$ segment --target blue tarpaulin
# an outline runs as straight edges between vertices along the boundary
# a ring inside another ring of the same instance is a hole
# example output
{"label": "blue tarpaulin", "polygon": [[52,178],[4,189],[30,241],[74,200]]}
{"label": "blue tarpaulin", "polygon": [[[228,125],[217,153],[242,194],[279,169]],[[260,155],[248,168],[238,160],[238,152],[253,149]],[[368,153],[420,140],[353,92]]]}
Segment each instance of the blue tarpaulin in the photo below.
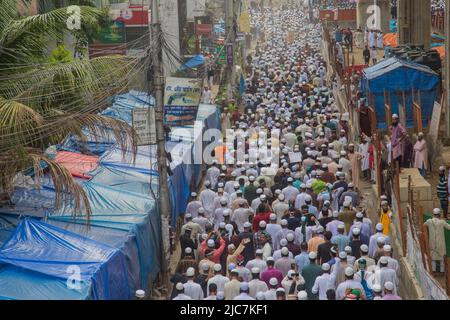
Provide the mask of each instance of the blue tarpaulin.
{"label": "blue tarpaulin", "polygon": [[[33,273],[38,273],[58,280],[69,281],[69,287],[76,291],[80,287],[88,287],[89,295],[96,299],[130,299],[132,294],[125,272],[125,256],[118,250],[104,244],[79,235],[33,219],[26,218],[19,225],[11,237],[0,249],[0,265],[14,266]],[[57,299],[58,292],[54,292],[53,298]],[[0,288],[0,296],[2,296],[2,288]]]}
{"label": "blue tarpaulin", "polygon": [[[84,128],[87,138],[82,141],[71,135],[59,148],[66,151],[100,155],[99,167],[88,174],[93,178],[88,181],[77,180],[87,194],[92,212],[87,226],[87,216],[73,216],[73,205],[70,201],[56,211],[54,205],[55,194],[52,181],[48,175],[41,178],[42,190],[27,186],[16,187],[12,197],[13,205],[0,208],[0,299],[131,299],[136,289],[146,289],[160,270],[161,220],[157,203],[152,197],[152,192],[158,193],[158,175],[155,146],[140,146],[135,157],[130,151],[122,152],[112,135],[105,137],[96,137]],[[201,165],[185,161],[203,146],[202,135],[205,130],[220,127],[218,112],[215,106],[200,105],[197,120],[201,122],[201,130],[194,135],[192,126],[185,128],[191,137],[180,143],[176,141],[167,141],[166,148],[172,155],[171,167],[173,175],[169,177],[170,198],[172,203],[172,224],[176,223],[177,216],[184,212],[191,188],[196,188],[201,178]],[[131,123],[132,109],[136,107],[150,107],[154,100],[145,93],[132,91],[126,94],[115,97],[113,105],[104,111],[105,115]],[[78,290],[67,288],[67,265],[81,265],[82,281]]]}
{"label": "blue tarpaulin", "polygon": [[407,125],[408,129],[414,127],[414,123],[412,107],[412,90],[414,89],[416,103],[418,99],[418,92],[420,90],[423,126],[426,129],[431,118],[437,89],[439,82],[439,76],[432,70],[426,66],[410,62],[396,58],[389,58],[363,71],[361,83],[361,89],[364,94],[369,93],[375,97],[375,104],[378,128],[386,129],[385,105],[389,102],[385,101],[385,95],[390,96],[391,112],[399,114],[398,106],[403,103],[403,98],[402,93],[405,94],[406,105]]}
{"label": "blue tarpaulin", "polygon": [[196,55],[185,63],[185,64],[180,67],[180,70],[183,70],[195,68],[204,64],[205,62],[205,57],[202,55]]}

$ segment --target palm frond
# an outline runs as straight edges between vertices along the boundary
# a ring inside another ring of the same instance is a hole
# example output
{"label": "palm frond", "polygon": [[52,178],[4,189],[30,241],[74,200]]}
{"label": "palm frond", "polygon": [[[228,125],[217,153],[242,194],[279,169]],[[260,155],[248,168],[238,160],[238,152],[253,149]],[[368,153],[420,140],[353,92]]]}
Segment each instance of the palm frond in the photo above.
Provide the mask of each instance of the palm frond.
{"label": "palm frond", "polygon": [[13,141],[8,139],[2,139],[0,145],[5,146],[5,144],[11,143],[12,148],[19,143],[26,143],[27,135],[22,133],[27,131],[31,136],[36,128],[44,124],[44,120],[42,116],[31,108],[21,103],[12,100],[8,100],[0,97],[0,136],[4,137],[18,132],[21,133],[18,137],[22,137],[23,139]]}
{"label": "palm frond", "polygon": [[11,193],[13,190],[12,182],[16,174],[32,168],[34,175],[34,180],[36,187],[40,189],[42,178],[47,170],[52,180],[55,193],[54,207],[56,211],[70,206],[72,210],[69,211],[74,215],[85,214],[88,222],[91,214],[90,204],[86,194],[82,187],[74,180],[70,173],[65,167],[50,159],[44,154],[40,150],[28,148],[18,148],[7,153],[0,153],[0,165],[2,174],[0,174],[0,184],[3,192]]}
{"label": "palm frond", "polygon": [[[64,30],[70,31],[67,27],[67,22],[71,15],[67,12],[67,8],[59,8],[51,11],[47,13],[31,16],[16,20],[11,20],[0,33],[0,46],[8,47],[11,44],[22,35],[28,32],[39,31],[38,33],[47,35],[50,38],[59,38]],[[87,26],[95,27],[99,19],[101,19],[105,14],[104,10],[86,6],[81,6],[81,24],[86,27]]]}

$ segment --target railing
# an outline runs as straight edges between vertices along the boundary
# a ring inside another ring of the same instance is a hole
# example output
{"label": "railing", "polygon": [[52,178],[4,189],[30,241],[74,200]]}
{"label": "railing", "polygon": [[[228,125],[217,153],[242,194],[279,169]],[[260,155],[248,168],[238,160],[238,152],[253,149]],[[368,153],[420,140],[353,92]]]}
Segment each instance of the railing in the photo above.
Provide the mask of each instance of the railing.
{"label": "railing", "polygon": [[436,32],[444,33],[445,27],[445,15],[444,11],[438,11],[433,13],[432,12],[432,16],[431,20],[432,22],[432,26]]}

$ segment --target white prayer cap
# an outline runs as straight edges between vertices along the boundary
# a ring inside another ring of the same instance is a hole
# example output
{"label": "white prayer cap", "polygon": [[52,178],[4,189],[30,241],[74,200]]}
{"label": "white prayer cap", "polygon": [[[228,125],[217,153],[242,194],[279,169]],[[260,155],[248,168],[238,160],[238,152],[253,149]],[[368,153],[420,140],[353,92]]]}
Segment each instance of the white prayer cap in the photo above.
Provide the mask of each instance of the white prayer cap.
{"label": "white prayer cap", "polygon": [[223,210],[223,216],[226,217],[224,216],[229,216],[230,214],[230,209],[227,209]]}
{"label": "white prayer cap", "polygon": [[313,251],[309,253],[309,259],[311,260],[315,260],[317,257],[317,253]]}
{"label": "white prayer cap", "polygon": [[394,119],[398,119],[400,117],[396,114],[393,114],[392,118]]}
{"label": "white prayer cap", "polygon": [[284,238],[280,240],[280,244],[282,247],[286,247],[288,243],[288,241]]}
{"label": "white prayer cap", "polygon": [[256,274],[260,273],[260,269],[258,267],[254,267],[251,269],[251,273]]}
{"label": "white prayer cap", "polygon": [[215,241],[211,239],[210,238],[207,242],[207,246],[210,247],[210,248],[215,246]]}
{"label": "white prayer cap", "polygon": [[208,263],[203,263],[201,267],[203,271],[208,271],[209,269],[210,268]]}
{"label": "white prayer cap", "polygon": [[380,285],[381,284],[374,284],[372,288],[374,292],[379,293],[381,293],[382,289]]}
{"label": "white prayer cap", "polygon": [[361,245],[360,249],[363,253],[367,253],[369,250],[368,246],[366,244],[362,244],[364,245]]}
{"label": "white prayer cap", "polygon": [[298,300],[308,300],[307,296],[307,292],[305,291],[300,291],[297,296]]}
{"label": "white prayer cap", "polygon": [[360,235],[360,229],[358,228],[353,228],[352,233],[354,233],[352,234],[356,236]]}
{"label": "white prayer cap", "polygon": [[345,229],[345,225],[346,224],[342,223],[338,225],[337,228],[339,230],[344,230]]}
{"label": "white prayer cap", "polygon": [[292,233],[288,233],[286,237],[287,241],[290,242],[294,240],[294,234]]}
{"label": "white prayer cap", "polygon": [[378,237],[377,239],[377,243],[384,244],[385,242],[385,237]]}
{"label": "white prayer cap", "polygon": [[379,231],[383,231],[383,224],[379,223],[376,225],[376,230]]}
{"label": "white prayer cap", "polygon": [[204,185],[206,186],[204,187],[209,187],[211,184],[209,180],[205,181]]}
{"label": "white prayer cap", "polygon": [[179,282],[176,284],[176,289],[179,290],[183,290],[184,288],[184,287],[183,283]]}
{"label": "white prayer cap", "polygon": [[260,188],[259,187],[256,191],[257,194],[262,194],[263,192],[264,191]]}
{"label": "white prayer cap", "polygon": [[329,271],[331,268],[329,264],[327,263],[323,263],[322,266],[322,270],[325,271]]}
{"label": "white prayer cap", "polygon": [[263,254],[263,250],[261,249],[257,249],[255,253],[257,254],[255,255],[262,255]]}
{"label": "white prayer cap", "polygon": [[277,195],[281,194],[282,191],[280,189],[276,189],[275,192],[275,194],[279,194]]}
{"label": "white prayer cap", "polygon": [[347,254],[352,254],[352,248],[350,246],[346,246],[344,249]]}
{"label": "white prayer cap", "polygon": [[437,208],[433,209],[433,215],[441,215],[441,209],[440,208]]}
{"label": "white prayer cap", "polygon": [[356,218],[360,219],[364,217],[362,212],[357,212],[356,214]]}
{"label": "white prayer cap", "polygon": [[199,215],[200,214],[204,214],[205,213],[205,209],[202,207],[201,206],[198,210]]}
{"label": "white prayer cap", "polygon": [[186,272],[186,276],[191,277],[195,275],[195,269],[193,267],[189,267]]}
{"label": "white prayer cap", "polygon": [[270,215],[270,220],[273,221],[277,220],[277,215],[273,213]]}
{"label": "white prayer cap", "polygon": [[265,201],[267,197],[265,196],[267,195],[264,194],[260,195],[260,199],[263,201]]}
{"label": "white prayer cap", "polygon": [[440,166],[439,169],[439,171],[446,171],[446,167],[444,166]]}
{"label": "white prayer cap", "polygon": [[394,289],[394,284],[392,282],[388,281],[384,284],[385,289],[389,291],[393,291]]}
{"label": "white prayer cap", "polygon": [[201,235],[202,240],[206,240],[208,236],[208,234],[204,233]]}
{"label": "white prayer cap", "polygon": [[339,212],[338,211],[334,211],[333,213],[333,217],[336,218],[339,216]]}
{"label": "white prayer cap", "polygon": [[192,192],[191,195],[191,197],[196,197],[197,195],[197,193],[196,192]]}
{"label": "white prayer cap", "polygon": [[346,208],[350,207],[351,203],[352,202],[345,201],[343,204],[344,207]]}
{"label": "white prayer cap", "polygon": [[227,204],[227,199],[223,197],[220,199],[220,204],[225,205]]}
{"label": "white prayer cap", "polygon": [[266,261],[267,262],[271,261],[275,261],[273,257],[272,258],[271,256],[267,258]]}
{"label": "white prayer cap", "polygon": [[281,225],[283,226],[287,226],[288,225],[288,221],[286,219],[282,219],[281,221]]}
{"label": "white prayer cap", "polygon": [[216,263],[213,268],[215,269],[213,270],[217,272],[221,271],[222,267],[221,264],[218,264]]}
{"label": "white prayer cap", "polygon": [[252,174],[249,178],[250,183],[251,182],[254,182],[255,180],[255,178]]}
{"label": "white prayer cap", "polygon": [[345,251],[341,251],[340,253],[339,251],[339,258],[342,259],[346,259],[347,257],[347,253]]}
{"label": "white prayer cap", "polygon": [[392,251],[392,247],[389,245],[384,245],[383,247],[383,251],[385,252],[389,252],[388,253]]}
{"label": "white prayer cap", "polygon": [[269,280],[269,284],[273,286],[279,285],[278,284],[278,282],[277,278],[273,277]]}
{"label": "white prayer cap", "polygon": [[245,291],[249,290],[249,287],[247,282],[242,282],[240,285],[240,290]]}
{"label": "white prayer cap", "polygon": [[349,276],[349,277],[354,275],[354,269],[351,267],[347,267],[345,270],[345,275],[348,276]]}
{"label": "white prayer cap", "polygon": [[264,221],[260,221],[259,223],[259,227],[261,228],[265,228],[267,225],[268,224]]}
{"label": "white prayer cap", "polygon": [[265,300],[265,296],[263,292],[258,292],[256,295],[256,300]]}
{"label": "white prayer cap", "polygon": [[185,216],[186,219],[188,219],[192,218],[192,214],[188,213],[186,213]]}
{"label": "white prayer cap", "polygon": [[344,151],[342,151],[340,152],[341,156],[345,156],[347,153]]}
{"label": "white prayer cap", "polygon": [[385,200],[384,199],[381,203],[381,205],[388,205],[388,202]]}
{"label": "white prayer cap", "polygon": [[287,247],[283,247],[281,250],[282,257],[283,256],[287,256],[289,253],[289,251]]}
{"label": "white prayer cap", "polygon": [[233,244],[229,244],[228,246],[228,250],[231,251],[231,250],[235,250],[235,245]]}
{"label": "white prayer cap", "polygon": [[348,188],[353,188],[354,186],[354,184],[350,182],[348,185]]}
{"label": "white prayer cap", "polygon": [[249,228],[253,225],[249,222],[245,222],[243,226],[245,227],[243,228]]}
{"label": "white prayer cap", "polygon": [[235,189],[240,188],[240,186],[238,182],[236,182],[235,184],[234,182],[234,187]]}
{"label": "white prayer cap", "polygon": [[185,248],[185,253],[188,254],[192,253],[192,248],[188,247]]}
{"label": "white prayer cap", "polygon": [[387,265],[388,263],[388,258],[386,256],[382,256],[379,261],[380,261],[380,264]]}

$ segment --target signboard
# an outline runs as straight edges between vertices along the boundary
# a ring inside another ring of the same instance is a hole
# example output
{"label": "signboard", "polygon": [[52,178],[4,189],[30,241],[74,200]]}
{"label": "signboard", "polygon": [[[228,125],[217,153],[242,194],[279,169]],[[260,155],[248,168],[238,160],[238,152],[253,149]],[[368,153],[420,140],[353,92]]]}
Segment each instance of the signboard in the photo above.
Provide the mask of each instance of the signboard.
{"label": "signboard", "polygon": [[212,34],[212,25],[210,24],[196,24],[195,27],[195,31],[196,35],[207,36],[211,36]]}
{"label": "signboard", "polygon": [[120,21],[113,21],[109,23],[104,27],[100,29],[98,39],[100,43],[125,43],[125,33],[124,26],[125,26],[124,22]]}
{"label": "signboard", "polygon": [[111,4],[110,15],[111,19],[116,21],[123,22],[125,26],[148,26],[151,19],[151,11],[148,6],[136,5],[130,5],[126,3],[120,4]]}
{"label": "signboard", "polygon": [[151,108],[136,108],[132,110],[132,124],[135,131],[137,135],[137,145],[140,146],[148,145],[152,144],[156,144],[156,128],[155,111],[153,107]]}
{"label": "signboard", "polygon": [[240,32],[236,34],[236,37],[235,41],[237,42],[245,40],[245,34],[241,32]]}
{"label": "signboard", "polygon": [[242,12],[239,19],[239,30],[242,32],[246,33],[250,33],[250,16],[248,12]]}
{"label": "signboard", "polygon": [[226,46],[226,52],[227,64],[230,66],[232,66],[234,61],[233,44],[229,43],[227,43]]}
{"label": "signboard", "polygon": [[226,63],[226,51],[223,45],[217,45],[216,48],[216,55],[218,54],[219,56],[216,62],[218,66],[219,65],[225,65]]}
{"label": "signboard", "polygon": [[187,20],[193,20],[197,16],[202,16],[205,14],[206,4],[206,0],[187,0],[186,3],[187,16]]}
{"label": "signboard", "polygon": [[192,125],[196,119],[197,111],[201,96],[201,83],[198,79],[184,78],[179,78],[167,77],[166,80],[164,100],[164,123],[172,126],[187,125]]}

